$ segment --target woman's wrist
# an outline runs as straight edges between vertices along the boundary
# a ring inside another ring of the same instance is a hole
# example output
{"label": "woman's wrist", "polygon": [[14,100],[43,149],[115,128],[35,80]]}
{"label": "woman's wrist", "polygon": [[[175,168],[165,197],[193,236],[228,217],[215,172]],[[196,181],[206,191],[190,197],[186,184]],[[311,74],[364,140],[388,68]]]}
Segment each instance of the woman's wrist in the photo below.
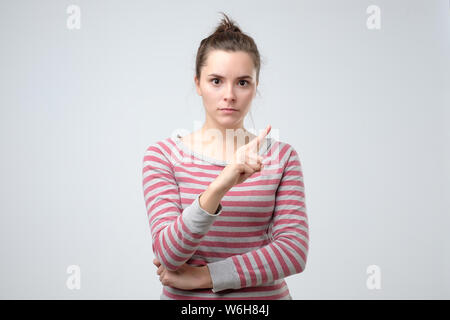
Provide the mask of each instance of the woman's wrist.
{"label": "woman's wrist", "polygon": [[208,189],[210,189],[217,195],[221,198],[229,191],[229,188],[224,187],[217,182],[217,180],[213,180],[208,187]]}
{"label": "woman's wrist", "polygon": [[205,266],[200,267],[200,289],[208,289],[213,287],[212,283],[212,279],[208,268],[206,264]]}
{"label": "woman's wrist", "polygon": [[219,208],[220,202],[227,191],[219,186],[213,181],[204,192],[200,195],[199,200],[199,204],[202,209],[210,213],[211,214],[215,214]]}

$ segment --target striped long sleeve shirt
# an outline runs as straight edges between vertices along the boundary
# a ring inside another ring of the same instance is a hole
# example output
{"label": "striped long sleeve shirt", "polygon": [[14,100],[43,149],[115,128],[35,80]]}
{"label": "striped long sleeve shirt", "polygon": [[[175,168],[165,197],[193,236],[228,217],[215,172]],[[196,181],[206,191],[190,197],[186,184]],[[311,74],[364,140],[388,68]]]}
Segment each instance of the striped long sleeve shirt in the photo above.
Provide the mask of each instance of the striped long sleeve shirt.
{"label": "striped long sleeve shirt", "polygon": [[162,288],[161,299],[277,299],[292,299],[284,278],[304,271],[307,262],[309,234],[302,169],[298,153],[290,144],[266,137],[259,152],[263,159],[264,168],[229,190],[221,200],[216,212],[212,215],[199,205],[199,197],[208,186],[223,170],[227,163],[193,151],[177,135],[154,143],[146,149],[143,159],[143,192],[152,240],[152,248],[155,255],[168,270],[174,271],[186,263],[193,266],[208,266],[213,286],[209,289],[183,290],[168,286]]}

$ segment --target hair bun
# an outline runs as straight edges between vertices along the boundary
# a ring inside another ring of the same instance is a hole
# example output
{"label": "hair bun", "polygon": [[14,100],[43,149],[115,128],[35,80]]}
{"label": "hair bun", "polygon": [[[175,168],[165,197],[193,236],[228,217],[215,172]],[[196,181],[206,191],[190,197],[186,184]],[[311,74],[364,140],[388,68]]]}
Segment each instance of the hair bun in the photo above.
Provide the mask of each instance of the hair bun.
{"label": "hair bun", "polygon": [[216,32],[241,32],[241,31],[238,26],[227,24],[222,24],[217,28]]}
{"label": "hair bun", "polygon": [[223,19],[222,17],[221,23],[217,27],[215,31],[215,33],[219,33],[224,32],[222,33],[229,32],[238,32],[242,33],[241,29],[234,23],[234,21],[229,18],[226,14],[222,13],[224,17]]}

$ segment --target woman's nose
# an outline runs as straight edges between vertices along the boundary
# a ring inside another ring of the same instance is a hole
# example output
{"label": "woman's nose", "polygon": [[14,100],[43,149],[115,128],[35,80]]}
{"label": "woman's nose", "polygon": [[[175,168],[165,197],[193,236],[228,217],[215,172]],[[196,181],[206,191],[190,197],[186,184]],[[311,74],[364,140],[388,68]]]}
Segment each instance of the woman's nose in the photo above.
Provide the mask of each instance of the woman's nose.
{"label": "woman's nose", "polygon": [[230,87],[227,87],[224,99],[227,101],[232,102],[234,102],[236,98],[234,92],[233,86],[228,86]]}

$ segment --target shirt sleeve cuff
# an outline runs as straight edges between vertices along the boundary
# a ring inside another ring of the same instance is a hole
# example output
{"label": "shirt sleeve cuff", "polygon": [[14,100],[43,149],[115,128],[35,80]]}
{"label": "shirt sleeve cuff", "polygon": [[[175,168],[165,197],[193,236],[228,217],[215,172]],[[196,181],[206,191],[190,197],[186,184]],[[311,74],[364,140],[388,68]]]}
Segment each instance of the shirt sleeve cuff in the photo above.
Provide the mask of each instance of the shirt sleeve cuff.
{"label": "shirt sleeve cuff", "polygon": [[183,213],[183,220],[191,232],[201,234],[207,233],[211,225],[215,220],[222,212],[222,205],[219,203],[218,209],[217,209],[215,214],[212,214],[200,207],[199,198],[203,192],[196,196],[196,197],[190,206],[186,207]]}
{"label": "shirt sleeve cuff", "polygon": [[232,258],[228,258],[215,262],[209,263],[207,264],[210,274],[213,286],[212,291],[216,292],[228,289],[239,289],[241,288],[239,275],[233,262]]}

